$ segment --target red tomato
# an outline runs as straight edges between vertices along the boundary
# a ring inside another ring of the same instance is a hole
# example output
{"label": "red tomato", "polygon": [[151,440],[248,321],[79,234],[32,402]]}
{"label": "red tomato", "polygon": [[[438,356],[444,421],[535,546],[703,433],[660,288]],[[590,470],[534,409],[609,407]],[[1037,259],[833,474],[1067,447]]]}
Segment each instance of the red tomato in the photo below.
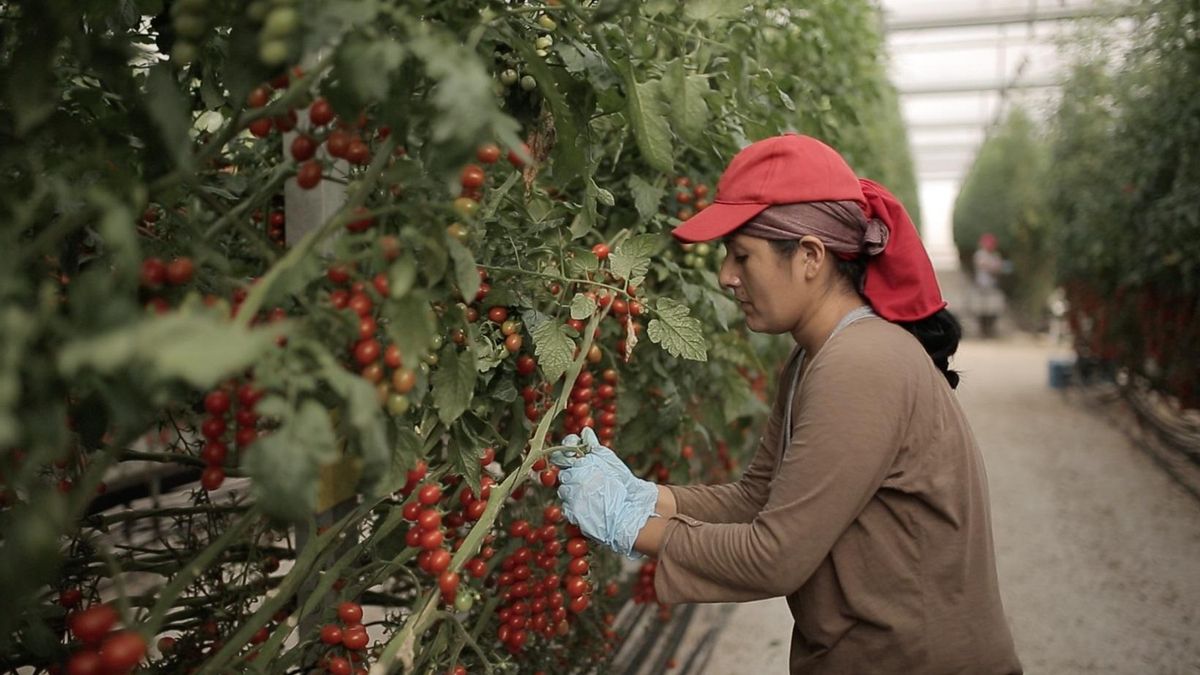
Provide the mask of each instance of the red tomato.
{"label": "red tomato", "polygon": [[375,362],[379,358],[381,351],[381,347],[378,341],[371,337],[370,339],[360,340],[356,345],[354,349],[354,357],[357,363],[363,367]]}
{"label": "red tomato", "polygon": [[422,531],[420,537],[420,547],[427,550],[432,550],[440,548],[444,542],[444,534],[439,530],[432,530],[428,531]]}
{"label": "red tomato", "polygon": [[299,186],[303,189],[311,189],[321,182],[323,168],[318,160],[308,160],[299,166],[296,179]]}
{"label": "red tomato", "polygon": [[493,164],[499,159],[501,152],[499,146],[494,143],[486,143],[478,148],[476,156],[481,163],[488,164]]}
{"label": "red tomato", "polygon": [[438,485],[434,484],[430,484],[421,488],[418,494],[418,501],[422,504],[427,505],[432,505],[436,503],[441,499],[442,491]]}
{"label": "red tomato", "polygon": [[360,623],[363,615],[362,607],[359,604],[347,601],[339,604],[337,611],[339,619],[346,625],[356,625]]}
{"label": "red tomato", "polygon": [[352,675],[352,667],[350,662],[346,659],[342,657],[330,657],[326,670],[332,675]]}
{"label": "red tomato", "polygon": [[482,168],[476,165],[471,164],[464,167],[460,175],[460,182],[463,188],[468,189],[475,189],[481,187],[485,181],[485,174]]}
{"label": "red tomato", "polygon": [[191,259],[187,257],[181,257],[173,260],[167,265],[166,272],[166,280],[173,285],[182,285],[189,282],[192,278],[194,273],[194,265]]}
{"label": "red tomato", "polygon": [[[522,355],[517,359],[516,366],[517,373],[522,376],[527,376],[531,374],[536,370],[537,366],[536,362],[532,356],[526,355]],[[531,403],[533,401],[526,401]]]}
{"label": "red tomato", "polygon": [[[512,166],[519,168],[524,167],[525,161],[515,148],[508,153],[508,160]],[[521,152],[526,156],[531,156],[531,150],[527,144],[522,144],[520,147]]]}
{"label": "red tomato", "polygon": [[201,478],[201,485],[207,491],[212,491],[218,489],[222,484],[225,478],[225,473],[223,468],[219,466],[214,466],[210,465],[203,470]]}
{"label": "red tomato", "polygon": [[85,644],[91,645],[98,644],[107,634],[115,624],[118,618],[117,612],[110,606],[106,604],[96,604],[68,616],[68,626],[75,637]]}
{"label": "red tomato", "polygon": [[353,139],[346,148],[345,159],[353,164],[364,165],[369,163],[371,158],[370,149],[366,143],[359,139]]}
{"label": "red tomato", "polygon": [[167,269],[165,263],[160,259],[155,257],[151,257],[143,260],[140,273],[141,285],[148,288],[155,288],[160,286],[166,281],[167,275]]}
{"label": "red tomato", "polygon": [[68,675],[103,675],[104,672],[99,653],[94,650],[87,649],[73,653],[67,665],[67,671]]}
{"label": "red tomato", "polygon": [[440,590],[443,594],[448,596],[456,592],[460,582],[460,574],[447,570],[440,573],[438,581]]}
{"label": "red tomato", "polygon": [[435,509],[429,508],[420,512],[417,519],[418,526],[423,530],[434,530],[440,528],[442,521],[442,515]]}
{"label": "red tomato", "polygon": [[495,323],[500,324],[507,320],[508,316],[508,309],[499,305],[488,310],[488,318]]}
{"label": "red tomato", "polygon": [[332,121],[334,117],[334,113],[331,105],[325,98],[317,98],[310,107],[309,114],[310,121],[317,126],[322,126]]}
{"label": "red tomato", "polygon": [[600,242],[592,247],[592,252],[598,259],[602,260],[607,259],[610,253],[610,249],[608,245]]}
{"label": "red tomato", "polygon": [[272,120],[269,118],[259,118],[250,123],[248,127],[253,136],[260,138],[264,138],[269,135],[273,127]]}
{"label": "red tomato", "polygon": [[567,542],[566,550],[571,557],[582,557],[588,553],[588,546],[586,540],[576,536]]}
{"label": "red tomato", "polygon": [[263,86],[259,86],[251,91],[247,98],[247,105],[251,108],[262,108],[268,104],[270,97],[270,93],[269,89]]}
{"label": "red tomato", "polygon": [[341,130],[335,130],[329,134],[326,140],[326,148],[328,153],[332,156],[340,158],[345,158],[352,140],[351,134]]}
{"label": "red tomato", "polygon": [[321,628],[320,639],[324,644],[331,645],[335,645],[341,643],[342,639],[342,632],[341,628],[334,624],[327,624]]}
{"label": "red tomato", "polygon": [[369,641],[369,636],[365,628],[360,625],[354,625],[343,632],[342,645],[348,649],[356,651],[364,649]]}
{"label": "red tomato", "polygon": [[117,675],[126,673],[133,669],[145,655],[147,645],[141,635],[133,631],[122,631],[108,638],[101,647],[99,653],[101,665],[106,675]]}
{"label": "red tomato", "polygon": [[315,154],[318,143],[311,137],[303,134],[299,134],[293,139],[290,148],[293,159],[298,162],[303,162],[312,158]]}
{"label": "red tomato", "polygon": [[439,574],[448,569],[452,561],[452,556],[450,552],[443,548],[438,548],[429,552],[430,556],[428,560],[428,569],[433,574]]}

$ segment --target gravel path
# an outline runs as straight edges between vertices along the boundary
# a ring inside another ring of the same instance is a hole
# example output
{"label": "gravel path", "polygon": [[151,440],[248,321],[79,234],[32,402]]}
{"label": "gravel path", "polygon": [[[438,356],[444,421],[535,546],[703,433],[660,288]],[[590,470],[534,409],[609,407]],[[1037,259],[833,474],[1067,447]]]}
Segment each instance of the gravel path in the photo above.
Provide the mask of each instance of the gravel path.
{"label": "gravel path", "polygon": [[[1049,347],[1030,338],[1014,337],[1001,342],[965,341],[956,364],[965,374],[960,396],[986,457],[992,494],[994,528],[1002,593],[1027,674],[1200,674],[1200,504],[1166,475],[1115,426],[1085,406],[1046,388]],[[782,599],[735,606],[706,606],[678,652],[685,655],[705,628],[724,622],[703,672],[718,675],[785,673],[791,620]]]}

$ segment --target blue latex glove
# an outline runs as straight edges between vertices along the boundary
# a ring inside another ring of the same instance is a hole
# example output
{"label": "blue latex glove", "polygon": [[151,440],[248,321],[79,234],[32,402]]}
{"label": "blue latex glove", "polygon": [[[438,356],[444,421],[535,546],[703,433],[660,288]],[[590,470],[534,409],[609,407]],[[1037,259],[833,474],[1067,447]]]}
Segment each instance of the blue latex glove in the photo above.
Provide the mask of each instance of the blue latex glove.
{"label": "blue latex glove", "polygon": [[585,535],[606,545],[614,540],[626,495],[625,488],[620,482],[593,463],[575,465],[560,472],[558,494],[562,502],[563,513],[568,521],[580,527]]}
{"label": "blue latex glove", "polygon": [[[612,450],[600,444],[591,428],[584,428],[581,436],[570,435],[563,439],[562,445],[584,445],[587,453],[581,456],[559,451],[550,456],[551,461],[564,469],[560,474],[560,496],[564,501],[564,514],[570,518],[567,507],[568,503],[576,504],[573,509],[576,514],[594,523],[605,522],[605,529],[592,534],[580,523],[576,522],[585,533],[627,557],[638,557],[633,551],[634,541],[648,519],[653,515],[658,497],[658,488],[654,483],[637,478]],[[611,484],[623,486],[625,494],[622,502],[613,510],[606,510],[602,517],[593,512],[599,508],[601,497],[591,498],[585,495],[592,484],[602,491],[611,491]]]}

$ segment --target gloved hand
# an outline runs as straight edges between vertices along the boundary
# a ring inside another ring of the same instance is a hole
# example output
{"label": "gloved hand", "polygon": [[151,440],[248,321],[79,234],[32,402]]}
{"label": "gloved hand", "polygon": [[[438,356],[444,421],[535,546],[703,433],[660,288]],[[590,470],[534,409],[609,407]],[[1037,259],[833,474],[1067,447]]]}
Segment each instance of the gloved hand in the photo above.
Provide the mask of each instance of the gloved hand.
{"label": "gloved hand", "polygon": [[[563,439],[562,445],[585,445],[588,453],[575,457],[559,450],[550,457],[551,461],[564,469],[560,474],[560,496],[564,501],[564,514],[583,529],[585,533],[628,557],[638,557],[633,552],[633,545],[638,534],[654,511],[658,497],[658,487],[653,483],[637,478],[612,450],[600,444],[591,428],[584,428],[581,438],[572,434]],[[585,493],[593,487],[607,494],[611,492],[613,484],[622,486],[625,493],[622,502],[610,511],[606,502],[603,517],[596,513],[603,500],[599,495],[593,498]],[[603,520],[605,528],[591,533],[583,524],[572,519],[572,513],[594,525]]]}
{"label": "gloved hand", "polygon": [[562,502],[563,513],[568,521],[580,527],[584,534],[593,539],[610,546],[615,537],[626,496],[626,490],[620,482],[596,463],[581,463],[560,472],[558,494]]}

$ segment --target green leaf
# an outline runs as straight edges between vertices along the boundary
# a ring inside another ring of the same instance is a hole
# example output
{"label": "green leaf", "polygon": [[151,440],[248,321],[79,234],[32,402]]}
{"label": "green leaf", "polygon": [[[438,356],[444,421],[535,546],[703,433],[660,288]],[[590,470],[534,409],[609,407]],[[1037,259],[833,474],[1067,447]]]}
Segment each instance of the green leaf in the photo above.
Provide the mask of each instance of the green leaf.
{"label": "green leaf", "polygon": [[581,293],[577,293],[572,300],[570,310],[572,318],[578,320],[585,320],[589,318],[596,312],[597,306],[597,301],[593,298]]}
{"label": "green leaf", "polygon": [[522,57],[526,71],[536,79],[538,92],[549,105],[555,133],[559,139],[570,139],[570,142],[555,143],[552,150],[555,179],[563,184],[582,174],[587,166],[587,150],[589,146],[589,129],[585,116],[591,112],[590,96],[580,97],[576,91],[570,100],[565,93],[574,80],[564,72],[561,81],[556,75],[559,69],[550,69],[543,58],[536,54],[529,40],[514,36],[509,42]]}
{"label": "green leaf", "polygon": [[388,271],[389,289],[390,298],[397,299],[403,298],[412,288],[416,280],[417,272],[415,263],[411,255],[405,251],[393,264]]}
{"label": "green leaf", "polygon": [[645,83],[638,83],[633,73],[632,67],[627,64],[624,69],[627,100],[626,110],[632,124],[637,145],[646,162],[652,167],[664,172],[671,172],[674,168],[671,133],[660,96],[661,82],[657,80],[651,80]]}
{"label": "green leaf", "polygon": [[388,40],[359,38],[348,40],[338,52],[338,61],[339,69],[350,88],[363,103],[384,100],[389,94],[389,77],[403,64],[405,53],[399,42]]}
{"label": "green leaf", "polygon": [[482,448],[476,440],[463,425],[455,425],[451,432],[451,441],[447,451],[452,473],[463,476],[470,487],[478,494],[482,468],[479,460]]}
{"label": "green leaf", "polygon": [[636,208],[642,223],[649,221],[658,215],[661,202],[666,193],[665,188],[650,182],[635,174],[629,177],[629,188],[633,195]]}
{"label": "green leaf", "polygon": [[663,79],[663,94],[670,103],[668,110],[673,127],[680,137],[689,142],[699,144],[703,139],[703,134],[709,123],[709,111],[705,96],[709,89],[707,78],[701,75],[686,75],[682,59],[675,59],[666,69]]}
{"label": "green leaf", "polygon": [[707,361],[706,345],[700,321],[689,315],[689,310],[687,306],[671,298],[659,298],[655,306],[657,317],[647,324],[647,335],[651,341],[661,346],[673,356],[699,361]]}
{"label": "green leaf", "polygon": [[387,319],[386,328],[388,335],[398,347],[406,362],[412,367],[416,360],[429,346],[432,342],[436,327],[434,316],[428,300],[424,293],[411,293],[402,298],[384,302],[381,311],[382,317]]}
{"label": "green leaf", "polygon": [[442,349],[438,368],[432,376],[433,400],[440,419],[448,424],[459,418],[470,405],[477,375],[474,357],[469,349],[460,353],[454,343],[449,343]]}
{"label": "green leaf", "polygon": [[149,376],[161,380],[180,379],[198,388],[209,388],[233,374],[253,365],[266,350],[274,348],[274,342],[284,324],[275,324],[252,330],[244,329],[216,314],[190,314],[182,312],[172,312],[165,315],[145,319],[98,336],[80,338],[66,344],[59,353],[58,364],[60,371],[69,378],[87,369],[107,375],[125,371],[139,371],[143,377]]}
{"label": "green leaf", "polygon": [[388,448],[386,434],[386,419],[378,402],[375,388],[366,380],[346,370],[331,359],[326,362],[322,375],[327,383],[343,400],[342,422],[348,426],[352,437],[357,441],[363,463],[362,475],[372,484],[382,476],[388,464],[390,452]]}
{"label": "green leaf", "polygon": [[716,19],[722,19],[734,16],[744,11],[748,4],[743,0],[689,0],[684,6],[684,13],[686,17],[695,21],[708,21]]}
{"label": "green leaf", "polygon": [[170,64],[163,62],[151,68],[147,80],[146,102],[149,115],[158,127],[165,147],[178,167],[190,171],[192,167],[191,141],[189,135],[189,129],[191,125],[190,106],[180,89]]}
{"label": "green leaf", "polygon": [[531,326],[531,332],[535,345],[535,353],[538,363],[548,382],[555,382],[566,372],[574,355],[575,345],[565,332],[565,326],[555,320],[546,318],[535,325],[526,317],[526,323]]}
{"label": "green leaf", "polygon": [[291,416],[284,418],[277,429],[259,438],[243,460],[245,467],[253,479],[252,489],[256,502],[269,515],[282,521],[295,522],[311,517],[316,507],[319,467],[337,459],[336,440],[328,411],[314,399],[305,399]]}
{"label": "green leaf", "polygon": [[662,235],[650,234],[644,234],[635,236],[621,242],[610,255],[609,260],[613,274],[618,278],[625,279],[631,284],[640,285],[645,275],[649,269],[652,255],[662,248],[663,240]]}
{"label": "green leaf", "polygon": [[447,235],[447,243],[451,259],[453,260],[455,269],[455,280],[463,298],[469,301],[475,297],[481,283],[472,252],[455,239]]}

